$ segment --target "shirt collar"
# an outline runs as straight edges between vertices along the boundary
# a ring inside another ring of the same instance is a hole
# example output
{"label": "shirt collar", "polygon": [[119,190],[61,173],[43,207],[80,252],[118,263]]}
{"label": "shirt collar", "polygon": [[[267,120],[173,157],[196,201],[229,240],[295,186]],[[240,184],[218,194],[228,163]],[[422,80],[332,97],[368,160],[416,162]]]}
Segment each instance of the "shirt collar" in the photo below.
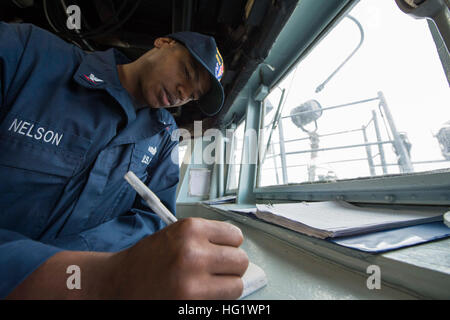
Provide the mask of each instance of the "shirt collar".
{"label": "shirt collar", "polygon": [[73,78],[77,83],[87,88],[96,89],[102,89],[107,91],[120,105],[124,111],[127,117],[128,123],[132,122],[136,117],[136,112],[134,107],[132,98],[130,95],[121,84],[119,78],[116,65],[129,63],[132,61],[116,49],[109,49],[105,51],[98,51],[91,53],[85,55]]}
{"label": "shirt collar", "polygon": [[73,78],[79,84],[87,88],[106,90],[120,105],[124,111],[127,117],[127,126],[116,139],[116,144],[134,142],[151,136],[165,129],[170,133],[176,128],[176,124],[170,112],[164,109],[152,109],[148,107],[136,111],[132,98],[125,88],[121,85],[117,70],[117,64],[126,64],[132,61],[116,49],[109,49],[105,51],[99,51],[87,54],[83,59]]}

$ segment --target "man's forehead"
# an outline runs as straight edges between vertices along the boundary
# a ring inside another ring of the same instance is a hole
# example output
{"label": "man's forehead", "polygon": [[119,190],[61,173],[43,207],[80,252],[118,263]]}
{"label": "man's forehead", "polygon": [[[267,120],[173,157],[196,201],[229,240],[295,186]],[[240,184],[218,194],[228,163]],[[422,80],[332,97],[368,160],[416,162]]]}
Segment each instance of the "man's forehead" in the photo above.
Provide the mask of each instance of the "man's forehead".
{"label": "man's forehead", "polygon": [[189,61],[196,74],[195,77],[196,80],[202,83],[203,89],[202,87],[202,92],[205,93],[209,90],[211,83],[211,77],[209,73],[205,67],[188,51],[189,57]]}

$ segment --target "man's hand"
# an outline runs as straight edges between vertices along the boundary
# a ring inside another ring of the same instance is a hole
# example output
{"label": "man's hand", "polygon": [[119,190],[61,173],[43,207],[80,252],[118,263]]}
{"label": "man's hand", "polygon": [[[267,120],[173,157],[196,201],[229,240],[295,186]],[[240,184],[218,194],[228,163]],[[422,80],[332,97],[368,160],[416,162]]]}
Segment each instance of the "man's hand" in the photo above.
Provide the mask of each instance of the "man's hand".
{"label": "man's hand", "polygon": [[[60,251],[46,261],[10,293],[8,299],[234,299],[241,295],[243,288],[241,277],[248,267],[248,259],[246,253],[238,248],[244,240],[241,231],[236,227],[228,223],[197,218],[188,218],[179,221],[142,240],[133,246],[117,253],[73,251]],[[69,265],[78,265],[81,271],[81,289],[69,290],[66,284],[67,276],[66,270]]]}
{"label": "man's hand", "polygon": [[116,254],[111,259],[113,264],[112,273],[113,298],[126,299],[237,299],[241,294],[244,287],[241,278],[248,266],[248,258],[245,252],[239,248],[243,240],[242,232],[236,227],[228,223],[197,218],[188,218],[179,221],[142,240],[132,247]]}

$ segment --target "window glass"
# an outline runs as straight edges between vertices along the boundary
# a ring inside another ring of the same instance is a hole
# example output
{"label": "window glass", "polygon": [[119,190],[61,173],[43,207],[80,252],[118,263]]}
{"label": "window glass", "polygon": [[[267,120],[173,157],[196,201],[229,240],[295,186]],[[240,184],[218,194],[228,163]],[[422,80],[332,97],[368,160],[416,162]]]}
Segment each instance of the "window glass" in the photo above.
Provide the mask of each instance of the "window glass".
{"label": "window glass", "polygon": [[450,89],[436,47],[426,20],[414,19],[400,11],[394,1],[361,1],[331,30],[301,62],[292,68],[288,75],[271,92],[264,101],[264,115],[261,122],[260,137],[262,143],[258,179],[259,186],[295,183],[305,183],[422,172],[450,168]]}
{"label": "window glass", "polygon": [[189,142],[183,145],[179,145],[178,150],[179,162],[179,166],[180,168],[183,163],[184,158],[189,145],[187,144],[190,144],[190,140]]}
{"label": "window glass", "polygon": [[244,135],[245,121],[242,121],[237,127],[234,131],[232,135],[232,139],[228,140],[231,145],[227,148],[227,151],[230,147],[230,157],[228,162],[229,166],[228,179],[228,190],[237,189],[239,184],[240,171],[243,149]]}

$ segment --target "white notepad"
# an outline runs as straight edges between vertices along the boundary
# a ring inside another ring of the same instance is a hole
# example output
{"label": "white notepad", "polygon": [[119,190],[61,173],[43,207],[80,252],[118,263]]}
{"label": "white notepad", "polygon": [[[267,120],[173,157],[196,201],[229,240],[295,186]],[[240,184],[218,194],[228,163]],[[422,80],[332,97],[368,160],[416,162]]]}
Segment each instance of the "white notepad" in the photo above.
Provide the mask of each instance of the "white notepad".
{"label": "white notepad", "polygon": [[249,295],[263,287],[267,284],[267,278],[265,273],[262,268],[250,262],[248,267],[246,271],[242,277],[244,288],[243,292],[239,299],[241,299]]}
{"label": "white notepad", "polygon": [[[267,285],[268,281],[265,273],[263,269],[257,265],[251,262],[250,261],[247,269],[242,277],[243,283],[243,291],[241,295],[238,299],[242,299],[260,289]],[[227,223],[234,224],[234,222],[228,220]]]}

